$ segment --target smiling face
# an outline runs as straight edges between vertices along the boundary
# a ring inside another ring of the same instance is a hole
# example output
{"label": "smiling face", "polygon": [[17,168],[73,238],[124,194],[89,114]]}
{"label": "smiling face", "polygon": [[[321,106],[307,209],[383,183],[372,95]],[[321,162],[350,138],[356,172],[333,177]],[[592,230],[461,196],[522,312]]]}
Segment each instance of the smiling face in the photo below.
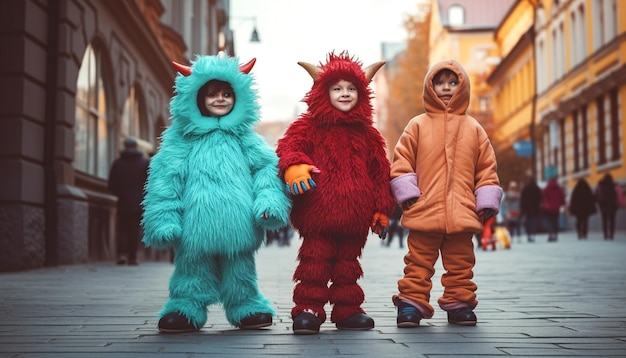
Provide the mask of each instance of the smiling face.
{"label": "smiling face", "polygon": [[347,81],[343,80],[339,80],[339,81],[333,84],[329,88],[329,97],[331,105],[335,108],[345,113],[346,113],[353,109],[356,105],[358,101],[358,91],[356,87],[352,82]]}
{"label": "smiling face", "polygon": [[229,83],[217,80],[213,80],[206,84],[206,90],[201,103],[201,111],[205,116],[220,117],[224,116],[231,112],[233,108],[235,100],[234,92]]}
{"label": "smiling face", "polygon": [[446,69],[439,72],[433,79],[433,88],[436,94],[443,102],[447,106],[450,100],[456,91],[458,87],[458,77],[455,73],[451,71]]}

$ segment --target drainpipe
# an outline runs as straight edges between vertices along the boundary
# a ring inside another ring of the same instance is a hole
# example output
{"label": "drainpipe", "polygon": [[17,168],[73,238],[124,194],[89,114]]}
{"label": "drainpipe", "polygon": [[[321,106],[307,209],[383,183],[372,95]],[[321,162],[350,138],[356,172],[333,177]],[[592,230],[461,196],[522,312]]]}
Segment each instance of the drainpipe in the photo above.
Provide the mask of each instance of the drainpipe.
{"label": "drainpipe", "polygon": [[58,261],[57,249],[58,245],[57,232],[57,182],[55,166],[55,157],[56,149],[55,140],[57,108],[56,96],[58,84],[57,75],[58,77],[58,28],[60,21],[60,12],[59,5],[57,0],[48,1],[49,6],[48,11],[48,36],[47,40],[48,46],[47,52],[46,85],[46,94],[44,126],[44,187],[45,243],[45,266],[56,266]]}
{"label": "drainpipe", "polygon": [[536,33],[535,29],[536,23],[536,12],[539,5],[538,1],[530,1],[533,9],[533,20],[530,34],[531,36],[531,45],[534,64],[533,70],[534,72],[534,85],[531,110],[531,121],[529,129],[530,133],[530,139],[533,146],[533,149],[531,153],[531,174],[534,180],[537,180],[537,174],[536,170],[537,162],[537,146],[535,133],[536,121],[536,110],[538,93],[537,95],[538,88],[537,83],[538,79],[537,72],[538,60],[536,56]]}

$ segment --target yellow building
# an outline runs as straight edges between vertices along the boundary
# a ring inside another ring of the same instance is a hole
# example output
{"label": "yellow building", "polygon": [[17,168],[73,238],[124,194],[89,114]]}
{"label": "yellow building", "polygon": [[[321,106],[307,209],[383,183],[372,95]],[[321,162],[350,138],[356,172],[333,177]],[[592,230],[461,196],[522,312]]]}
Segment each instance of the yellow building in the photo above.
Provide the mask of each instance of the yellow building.
{"label": "yellow building", "polygon": [[[495,32],[495,40],[502,60],[488,78],[493,104],[495,129],[492,140],[498,154],[500,175],[504,183],[520,175],[522,170],[533,173],[541,183],[554,176],[565,189],[568,197],[578,180],[584,177],[593,188],[607,172],[624,188],[626,184],[626,164],[624,160],[625,137],[626,67],[626,1],[614,0],[518,0]],[[532,156],[519,155],[520,144],[532,144],[535,150]],[[626,211],[618,212],[617,230],[626,229]],[[599,228],[599,214],[591,220],[592,227]]]}
{"label": "yellow building", "polygon": [[535,158],[533,154],[535,111],[535,69],[534,40],[534,12],[538,0],[522,0],[515,3],[494,33],[494,39],[497,45],[497,51],[501,60],[486,80],[492,100],[494,127],[491,139],[497,154],[499,165],[499,173],[502,184],[506,188],[511,181],[523,181],[526,176],[533,173]]}
{"label": "yellow building", "polygon": [[626,175],[624,125],[626,93],[626,2],[615,0],[541,0],[536,8],[535,23],[535,48],[537,64],[537,102],[536,107],[537,129],[536,137],[537,151],[536,168],[542,179],[546,179],[547,172],[554,171],[563,185],[571,189],[579,178],[585,178],[593,186],[608,172],[622,185],[626,185]]}

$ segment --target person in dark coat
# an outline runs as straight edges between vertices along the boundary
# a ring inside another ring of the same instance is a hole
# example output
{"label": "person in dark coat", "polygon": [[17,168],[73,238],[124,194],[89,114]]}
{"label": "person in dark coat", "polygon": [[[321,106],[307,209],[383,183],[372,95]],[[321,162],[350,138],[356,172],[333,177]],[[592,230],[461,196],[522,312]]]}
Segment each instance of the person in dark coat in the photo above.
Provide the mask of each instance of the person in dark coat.
{"label": "person in dark coat", "polygon": [[108,185],[109,191],[117,197],[117,238],[116,242],[117,264],[122,265],[127,263],[131,265],[137,265],[137,252],[139,240],[142,211],[141,203],[144,195],[144,187],[147,177],[149,161],[138,148],[137,141],[134,137],[128,137],[124,142],[124,148],[119,157],[113,163],[109,175]]}
{"label": "person in dark coat", "polygon": [[389,223],[388,234],[388,239],[386,245],[388,247],[390,246],[395,236],[398,236],[399,243],[399,247],[403,249],[403,244],[404,238],[406,234],[406,230],[402,227],[400,222],[402,214],[402,208],[397,204],[393,213]]}
{"label": "person in dark coat", "polygon": [[597,212],[595,204],[596,200],[592,189],[588,183],[584,178],[580,178],[572,191],[568,209],[571,214],[576,217],[576,227],[578,239],[586,239],[588,232],[588,223],[589,217]]}
{"label": "person in dark coat", "polygon": [[540,207],[542,198],[542,194],[541,190],[537,184],[535,178],[531,177],[522,189],[520,197],[520,202],[521,216],[524,218],[525,226],[528,242],[534,242],[537,228],[540,217]]}
{"label": "person in dark coat", "polygon": [[615,227],[615,220],[618,207],[618,203],[617,192],[615,187],[615,183],[610,173],[607,173],[597,185],[595,194],[601,214],[603,231],[605,240],[612,240],[614,235]]}

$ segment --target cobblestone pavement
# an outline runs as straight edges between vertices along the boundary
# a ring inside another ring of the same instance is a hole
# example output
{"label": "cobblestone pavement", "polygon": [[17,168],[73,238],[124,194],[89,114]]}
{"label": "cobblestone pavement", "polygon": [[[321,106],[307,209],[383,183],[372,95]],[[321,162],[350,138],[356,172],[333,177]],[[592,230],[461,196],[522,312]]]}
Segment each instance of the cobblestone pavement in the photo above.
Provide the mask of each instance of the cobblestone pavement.
{"label": "cobblestone pavement", "polygon": [[[173,268],[170,263],[146,262],[137,267],[117,266],[112,263],[94,263],[0,274],[0,357],[115,357],[238,357],[258,356],[313,357],[348,356],[373,357],[485,357],[489,356],[550,357],[626,356],[626,235],[620,232],[614,241],[604,241],[598,233],[593,233],[588,240],[578,241],[572,233],[561,233],[558,243],[548,243],[545,236],[540,236],[536,243],[514,241],[510,249],[498,248],[494,251],[477,250],[476,282],[478,286],[477,327],[464,327],[448,325],[445,313],[437,308],[435,316],[415,329],[396,328],[396,312],[390,298],[397,290],[396,281],[402,276],[404,249],[399,249],[397,241],[385,248],[376,237],[371,237],[361,258],[365,274],[360,282],[366,294],[364,308],[377,322],[372,331],[339,331],[329,322],[324,323],[319,335],[297,336],[291,332],[292,277],[299,241],[294,239],[291,247],[264,246],[258,253],[259,284],[262,290],[274,303],[278,313],[272,326],[258,331],[242,331],[230,326],[219,307],[210,307],[208,323],[200,332],[185,334],[161,334],[156,330],[158,312],[167,298],[167,282]],[[442,268],[439,260],[431,300],[435,304],[442,291],[440,280]]]}

